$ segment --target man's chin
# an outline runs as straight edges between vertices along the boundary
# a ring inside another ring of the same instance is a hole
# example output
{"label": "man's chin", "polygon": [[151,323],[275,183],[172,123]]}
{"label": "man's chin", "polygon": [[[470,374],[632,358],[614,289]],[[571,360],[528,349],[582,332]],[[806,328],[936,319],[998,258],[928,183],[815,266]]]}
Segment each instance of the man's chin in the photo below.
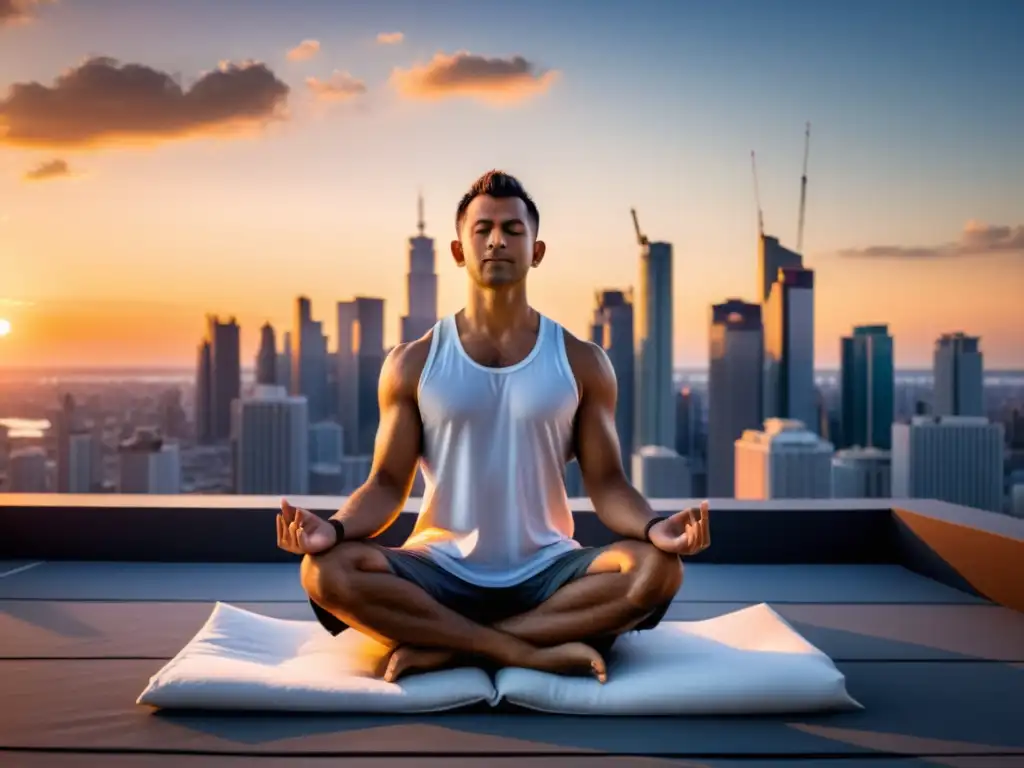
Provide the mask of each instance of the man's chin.
{"label": "man's chin", "polygon": [[513,269],[501,269],[485,268],[480,274],[476,275],[476,282],[480,287],[496,289],[506,287],[520,283],[525,277],[525,275],[516,274]]}
{"label": "man's chin", "polygon": [[521,282],[521,279],[513,276],[503,277],[496,277],[486,276],[479,281],[478,285],[483,288],[490,289],[501,289],[516,285]]}

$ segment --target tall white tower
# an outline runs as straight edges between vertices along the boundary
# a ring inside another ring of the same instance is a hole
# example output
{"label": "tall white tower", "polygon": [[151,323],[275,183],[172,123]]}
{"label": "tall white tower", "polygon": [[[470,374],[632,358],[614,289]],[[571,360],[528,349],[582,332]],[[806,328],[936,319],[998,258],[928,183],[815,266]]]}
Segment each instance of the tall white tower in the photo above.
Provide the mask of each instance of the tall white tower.
{"label": "tall white tower", "polygon": [[401,339],[403,343],[415,340],[424,335],[437,322],[437,276],[435,272],[435,250],[433,238],[426,237],[422,193],[418,197],[418,235],[409,239],[409,271],[407,275],[407,314],[401,318]]}

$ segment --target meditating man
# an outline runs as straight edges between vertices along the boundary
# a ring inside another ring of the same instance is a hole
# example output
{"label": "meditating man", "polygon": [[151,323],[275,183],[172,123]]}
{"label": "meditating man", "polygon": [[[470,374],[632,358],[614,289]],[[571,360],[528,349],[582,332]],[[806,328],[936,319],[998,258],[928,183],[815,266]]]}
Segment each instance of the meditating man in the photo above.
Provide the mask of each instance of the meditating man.
{"label": "meditating man", "polygon": [[[537,208],[516,178],[493,170],[476,181],[457,207],[452,255],[469,277],[468,301],[461,311],[443,318],[423,338],[396,346],[384,362],[379,381],[380,421],[369,478],[328,522],[283,500],[277,523],[278,547],[302,556],[301,581],[319,621],[334,635],[351,626],[383,643],[390,651],[378,673],[391,682],[405,673],[471,661],[607,679],[606,652],[621,633],[656,627],[682,584],[681,556],[696,553],[710,545],[707,503],[660,519],[624,475],[615,421],[617,382],[604,350],[577,338],[528,304],[527,276],[545,257]],[[582,547],[576,540],[563,477],[566,464],[575,454],[598,519],[623,539],[604,547]],[[427,486],[414,530],[402,547],[387,548],[372,541],[397,518],[409,495],[419,464]]]}

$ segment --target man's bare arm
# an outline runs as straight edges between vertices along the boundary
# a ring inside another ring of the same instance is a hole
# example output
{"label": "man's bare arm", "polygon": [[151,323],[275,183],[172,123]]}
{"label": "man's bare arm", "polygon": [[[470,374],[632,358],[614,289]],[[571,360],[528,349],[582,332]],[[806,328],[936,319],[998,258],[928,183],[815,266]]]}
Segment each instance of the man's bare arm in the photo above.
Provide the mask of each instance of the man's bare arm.
{"label": "man's bare arm", "polygon": [[344,521],[346,539],[363,539],[379,535],[391,525],[401,512],[411,490],[420,455],[422,427],[416,396],[418,382],[429,350],[430,334],[419,340],[396,346],[389,354],[382,367],[378,389],[380,420],[376,436],[373,460],[368,479],[351,495],[343,506],[333,517]]}
{"label": "man's bare arm", "polygon": [[644,496],[629,482],[623,470],[621,453],[615,422],[617,383],[614,370],[605,352],[599,347],[566,334],[567,353],[581,391],[576,427],[576,451],[585,487],[598,517],[607,528],[622,536],[643,540],[645,526],[655,515]]}

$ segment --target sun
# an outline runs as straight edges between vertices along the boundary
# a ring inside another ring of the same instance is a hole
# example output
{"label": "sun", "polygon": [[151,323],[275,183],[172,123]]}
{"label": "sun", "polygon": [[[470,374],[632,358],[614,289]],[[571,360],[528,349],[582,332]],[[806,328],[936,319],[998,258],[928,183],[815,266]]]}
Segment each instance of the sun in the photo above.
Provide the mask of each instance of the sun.
{"label": "sun", "polygon": [[10,334],[12,329],[11,323],[7,319],[0,318],[0,337],[6,336]]}

